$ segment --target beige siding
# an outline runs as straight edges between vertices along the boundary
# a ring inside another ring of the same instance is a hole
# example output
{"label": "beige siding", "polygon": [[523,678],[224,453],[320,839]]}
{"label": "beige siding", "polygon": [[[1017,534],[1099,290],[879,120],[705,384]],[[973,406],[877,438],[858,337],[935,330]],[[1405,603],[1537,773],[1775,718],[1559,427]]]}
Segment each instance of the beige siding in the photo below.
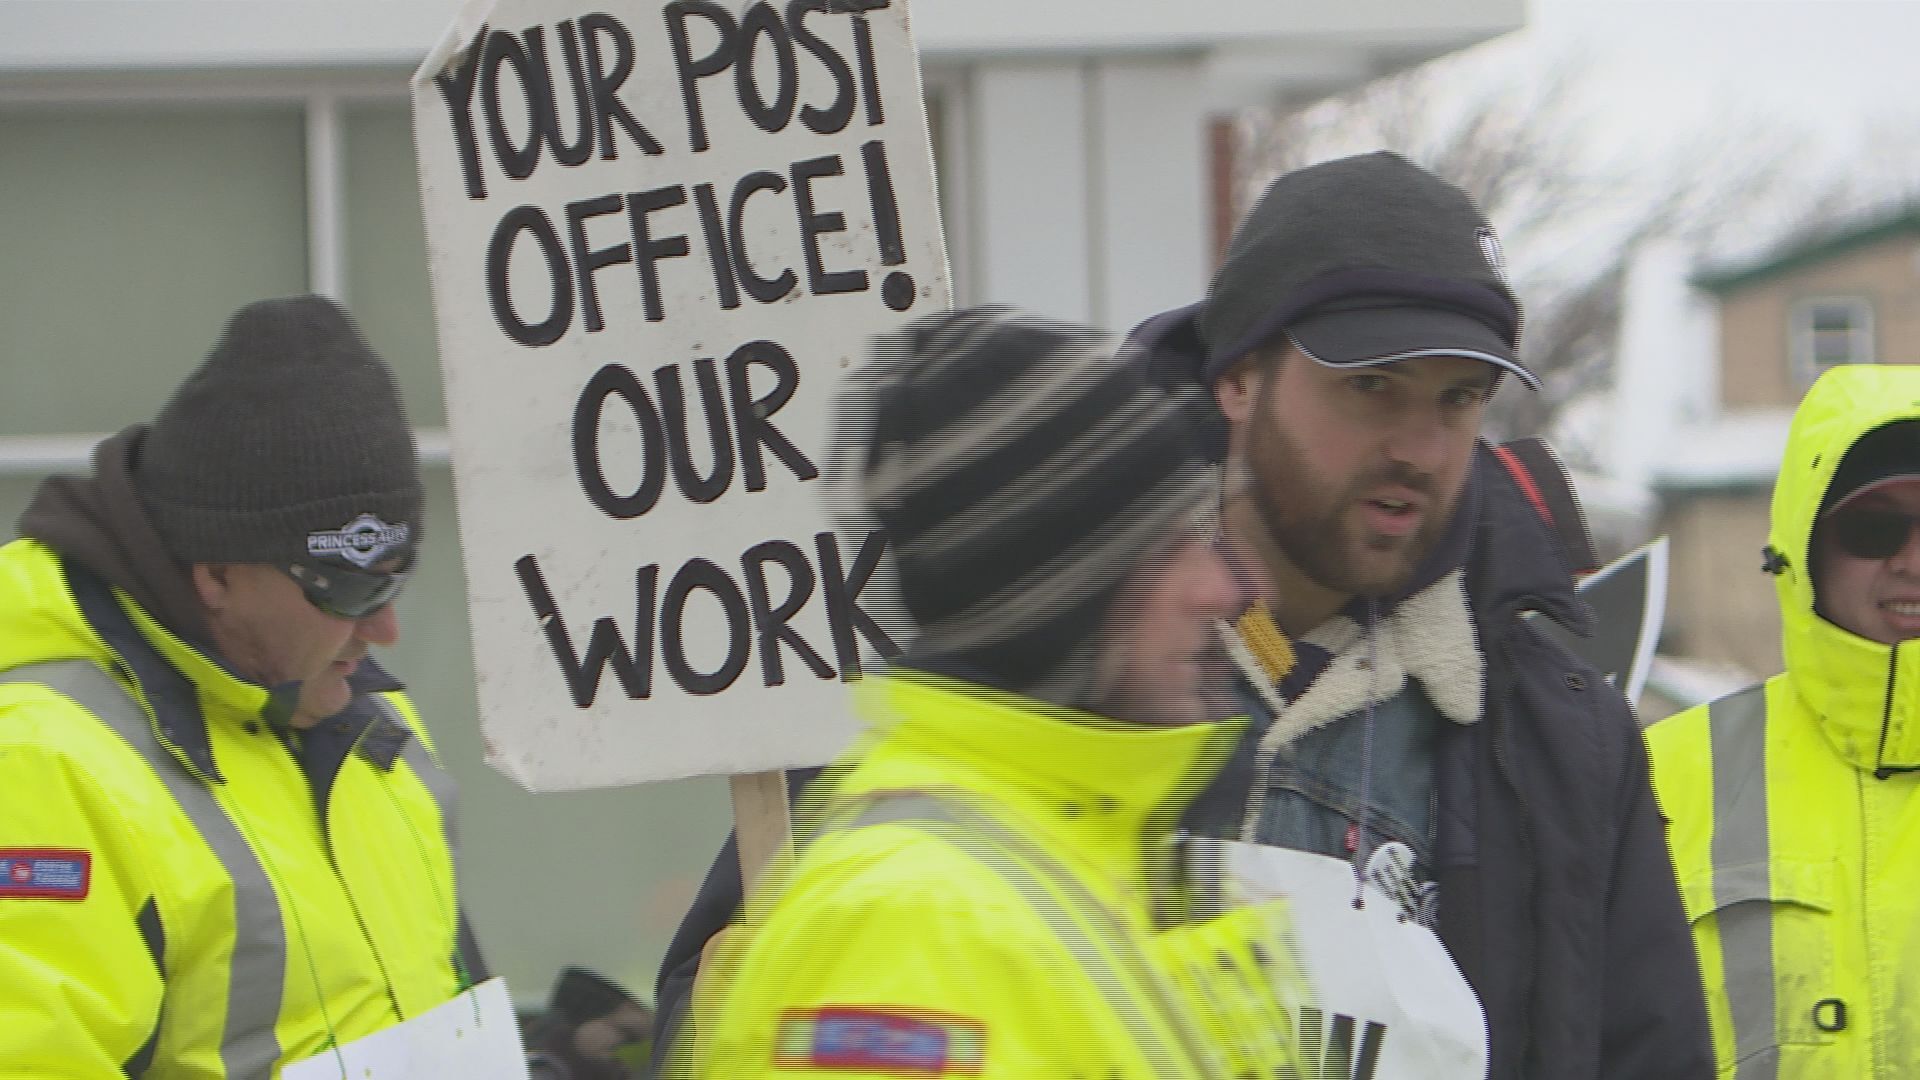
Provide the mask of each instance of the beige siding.
{"label": "beige siding", "polygon": [[1902,234],[1837,257],[1770,278],[1721,297],[1720,312],[1722,351],[1721,401],[1726,410],[1790,407],[1797,403],[1807,386],[1790,365],[1790,311],[1797,300],[1827,295],[1867,297],[1874,306],[1875,358],[1882,362],[1920,362],[1920,241],[1910,234]]}
{"label": "beige siding", "polygon": [[1743,494],[1701,494],[1670,500],[1659,530],[1670,536],[1672,544],[1664,652],[1705,660],[1735,663],[1758,677],[1778,672],[1782,666],[1777,603],[1773,580],[1760,570],[1768,523],[1769,492]]}

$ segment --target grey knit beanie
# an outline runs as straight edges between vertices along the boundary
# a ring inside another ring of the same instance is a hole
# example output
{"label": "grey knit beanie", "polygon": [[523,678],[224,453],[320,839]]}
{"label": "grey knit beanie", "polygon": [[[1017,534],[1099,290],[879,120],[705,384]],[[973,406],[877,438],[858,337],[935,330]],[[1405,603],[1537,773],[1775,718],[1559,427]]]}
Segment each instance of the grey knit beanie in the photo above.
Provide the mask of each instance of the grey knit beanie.
{"label": "grey knit beanie", "polygon": [[342,309],[326,298],[311,295],[253,302],[234,315],[209,357],[178,389],[149,428],[135,465],[135,483],[153,524],[172,555],[181,562],[289,562],[332,558],[363,567],[394,557],[409,558],[418,544],[424,496],[414,441],[392,374]]}

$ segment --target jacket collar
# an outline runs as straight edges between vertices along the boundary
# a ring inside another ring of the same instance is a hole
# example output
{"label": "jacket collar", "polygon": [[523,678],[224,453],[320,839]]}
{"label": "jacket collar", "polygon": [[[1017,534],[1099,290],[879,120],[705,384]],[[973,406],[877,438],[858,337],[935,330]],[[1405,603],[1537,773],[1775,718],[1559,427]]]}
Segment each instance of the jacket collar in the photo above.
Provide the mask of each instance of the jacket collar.
{"label": "jacket collar", "polygon": [[1892,773],[1920,770],[1920,638],[1891,646],[1861,638],[1815,616],[1786,622],[1784,646],[1790,683],[1838,754],[1857,768],[1876,771],[1884,778]]}
{"label": "jacket collar", "polygon": [[876,735],[888,744],[914,751],[911,761],[877,755],[867,760],[841,790],[849,793],[952,782],[952,774],[911,763],[934,757],[967,773],[986,786],[1040,805],[1051,816],[1096,818],[1120,834],[1136,836],[1153,821],[1170,829],[1178,816],[1221,767],[1245,724],[1238,720],[1163,727],[1124,723],[924,673],[899,672],[865,681],[862,707]]}
{"label": "jacket collar", "polygon": [[[1400,694],[1409,678],[1417,680],[1435,709],[1455,724],[1465,726],[1479,721],[1484,697],[1485,661],[1477,642],[1460,571],[1454,571],[1405,601],[1369,628],[1343,615],[1336,616],[1296,644],[1296,650],[1320,656],[1317,676],[1300,686],[1283,710],[1254,684],[1272,716],[1259,744],[1262,752],[1270,754],[1306,733]],[[1283,697],[1293,688],[1290,678],[1276,690]],[[1260,673],[1243,669],[1242,677],[1253,683]],[[1231,627],[1222,627],[1222,635],[1234,633]]]}
{"label": "jacket collar", "polygon": [[[180,640],[131,600],[123,600],[102,578],[70,558],[61,565],[70,591],[89,626],[123,663],[150,710],[155,733],[163,745],[203,783],[225,783],[213,755],[207,717],[209,706],[222,715],[254,717],[272,724],[289,716],[298,685],[270,689],[244,679],[215,658]],[[351,726],[362,756],[389,771],[411,732],[372,703],[368,693],[401,688],[391,676],[367,659],[349,681],[356,694],[340,717]]]}

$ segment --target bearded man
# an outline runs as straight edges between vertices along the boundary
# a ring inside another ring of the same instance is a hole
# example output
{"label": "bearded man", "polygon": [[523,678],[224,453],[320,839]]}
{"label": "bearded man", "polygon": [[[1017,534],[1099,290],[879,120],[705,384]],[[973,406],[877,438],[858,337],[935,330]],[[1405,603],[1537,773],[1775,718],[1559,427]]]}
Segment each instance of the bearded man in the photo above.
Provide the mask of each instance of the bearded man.
{"label": "bearded man", "polygon": [[[1240,226],[1204,302],[1148,320],[1134,344],[1162,379],[1209,387],[1226,423],[1224,520],[1228,535],[1259,558],[1246,572],[1266,602],[1222,630],[1240,670],[1240,703],[1254,722],[1227,772],[1186,818],[1195,833],[1283,849],[1296,881],[1317,862],[1341,864],[1400,900],[1403,918],[1429,926],[1482,1010],[1491,1078],[1699,1077],[1712,1074],[1705,1011],[1643,743],[1629,706],[1595,669],[1566,653],[1523,617],[1529,610],[1580,629],[1586,622],[1541,489],[1479,437],[1485,408],[1502,379],[1539,386],[1519,357],[1521,318],[1494,231],[1466,193],[1395,154],[1378,153],[1319,164],[1276,179]],[[1404,958],[1355,947],[1339,965],[1392,997]],[[1330,919],[1359,901],[1351,888],[1326,900]]]}

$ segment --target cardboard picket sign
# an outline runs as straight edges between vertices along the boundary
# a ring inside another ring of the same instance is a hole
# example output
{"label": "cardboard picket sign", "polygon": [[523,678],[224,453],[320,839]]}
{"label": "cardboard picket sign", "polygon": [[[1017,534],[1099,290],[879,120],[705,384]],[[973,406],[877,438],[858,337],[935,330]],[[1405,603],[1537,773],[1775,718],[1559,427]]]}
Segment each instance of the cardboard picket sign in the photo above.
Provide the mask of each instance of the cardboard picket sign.
{"label": "cardboard picket sign", "polygon": [[554,0],[472,2],[413,78],[413,115],[482,716],[490,763],[531,790],[579,789],[699,775],[747,774],[828,760],[854,731],[841,679],[897,647],[873,616],[880,535],[836,536],[818,492],[834,384],[861,359],[871,336],[951,305],[920,81],[904,0],[678,0],[603,8]]}
{"label": "cardboard picket sign", "polygon": [[1552,620],[1534,617],[1534,624],[1577,656],[1592,664],[1635,706],[1642,695],[1664,622],[1669,564],[1669,539],[1663,535],[1582,578],[1575,587],[1579,597],[1591,607],[1594,617],[1593,633],[1582,638]]}

